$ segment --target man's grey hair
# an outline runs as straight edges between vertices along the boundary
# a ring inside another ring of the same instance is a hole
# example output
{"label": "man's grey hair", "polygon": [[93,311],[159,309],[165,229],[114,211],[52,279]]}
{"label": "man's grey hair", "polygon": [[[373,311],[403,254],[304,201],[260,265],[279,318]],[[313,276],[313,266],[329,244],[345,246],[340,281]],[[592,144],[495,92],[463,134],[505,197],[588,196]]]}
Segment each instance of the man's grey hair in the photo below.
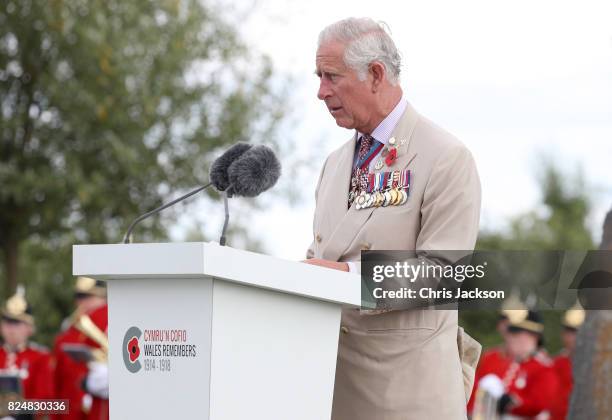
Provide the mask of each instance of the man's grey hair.
{"label": "man's grey hair", "polygon": [[396,85],[399,80],[401,61],[400,54],[388,32],[388,26],[381,22],[377,22],[370,18],[348,18],[332,24],[323,29],[319,35],[318,46],[330,41],[338,41],[345,44],[344,59],[346,65],[356,71],[360,80],[365,80],[371,63],[375,61],[381,62],[385,68],[387,77],[391,84]]}

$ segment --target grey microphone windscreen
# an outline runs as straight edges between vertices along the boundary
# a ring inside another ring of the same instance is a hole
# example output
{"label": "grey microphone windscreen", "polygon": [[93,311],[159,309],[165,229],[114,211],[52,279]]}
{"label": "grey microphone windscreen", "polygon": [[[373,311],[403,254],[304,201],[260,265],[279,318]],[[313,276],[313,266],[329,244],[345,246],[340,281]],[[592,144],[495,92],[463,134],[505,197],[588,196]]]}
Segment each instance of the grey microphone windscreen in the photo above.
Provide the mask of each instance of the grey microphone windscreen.
{"label": "grey microphone windscreen", "polygon": [[254,197],[273,186],[277,181],[281,173],[281,166],[275,154],[269,147],[262,145],[257,145],[248,150],[238,159],[232,163],[228,169],[228,176],[231,187],[227,190],[228,194],[247,197]]}
{"label": "grey microphone windscreen", "polygon": [[229,166],[254,146],[243,142],[238,142],[232,146],[213,162],[209,173],[210,181],[218,191],[225,191],[230,184],[228,173]]}

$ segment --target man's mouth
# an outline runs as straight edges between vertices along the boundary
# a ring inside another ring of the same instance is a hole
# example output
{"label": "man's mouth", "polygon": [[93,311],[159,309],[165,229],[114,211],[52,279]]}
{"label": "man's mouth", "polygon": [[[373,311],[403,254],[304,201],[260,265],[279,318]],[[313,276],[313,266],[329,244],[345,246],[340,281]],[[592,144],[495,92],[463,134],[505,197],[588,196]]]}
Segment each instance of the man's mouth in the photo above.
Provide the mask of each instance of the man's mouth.
{"label": "man's mouth", "polygon": [[329,110],[332,115],[339,112],[342,108],[343,107],[328,107]]}

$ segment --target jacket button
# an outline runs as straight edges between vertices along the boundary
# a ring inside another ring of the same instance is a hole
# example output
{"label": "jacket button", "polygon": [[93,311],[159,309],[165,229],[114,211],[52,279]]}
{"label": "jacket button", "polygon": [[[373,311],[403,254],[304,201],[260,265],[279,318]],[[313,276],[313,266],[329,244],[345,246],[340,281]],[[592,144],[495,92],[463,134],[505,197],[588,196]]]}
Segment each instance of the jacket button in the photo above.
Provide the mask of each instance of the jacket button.
{"label": "jacket button", "polygon": [[341,329],[342,333],[347,334],[349,331],[348,327],[344,326],[342,326]]}
{"label": "jacket button", "polygon": [[315,236],[316,241],[320,243],[322,240],[322,238],[320,234],[316,234],[316,238]]}

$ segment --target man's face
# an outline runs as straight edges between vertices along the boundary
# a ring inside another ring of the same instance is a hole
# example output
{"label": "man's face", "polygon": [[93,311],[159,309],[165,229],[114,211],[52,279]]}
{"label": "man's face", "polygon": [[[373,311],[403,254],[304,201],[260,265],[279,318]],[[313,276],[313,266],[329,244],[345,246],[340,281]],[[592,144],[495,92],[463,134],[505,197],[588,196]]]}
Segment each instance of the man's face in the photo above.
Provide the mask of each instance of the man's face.
{"label": "man's face", "polygon": [[317,97],[324,101],[329,111],[336,121],[337,125],[349,129],[356,129],[361,132],[368,132],[373,129],[373,115],[372,108],[375,97],[371,90],[371,75],[367,77],[365,81],[360,81],[355,71],[346,66],[343,59],[344,45],[338,42],[331,41],[321,45],[317,51],[316,60],[316,72],[320,79],[320,85]]}
{"label": "man's face", "polygon": [[106,303],[106,299],[105,298],[92,295],[80,295],[82,296],[77,296],[76,300],[76,304],[79,312],[83,313],[87,313],[99,307],[100,307]]}
{"label": "man's face", "polygon": [[7,321],[3,319],[0,323],[0,332],[6,344],[14,347],[19,346],[25,344],[34,331],[31,326],[24,322]]}
{"label": "man's face", "polygon": [[510,330],[506,335],[507,349],[511,356],[515,358],[524,358],[537,349],[538,338],[535,334],[525,331],[520,330],[518,331],[514,331]]}
{"label": "man's face", "polygon": [[575,348],[576,338],[577,332],[574,330],[566,328],[565,327],[561,334],[562,341],[564,348],[565,348],[571,352],[573,352]]}

